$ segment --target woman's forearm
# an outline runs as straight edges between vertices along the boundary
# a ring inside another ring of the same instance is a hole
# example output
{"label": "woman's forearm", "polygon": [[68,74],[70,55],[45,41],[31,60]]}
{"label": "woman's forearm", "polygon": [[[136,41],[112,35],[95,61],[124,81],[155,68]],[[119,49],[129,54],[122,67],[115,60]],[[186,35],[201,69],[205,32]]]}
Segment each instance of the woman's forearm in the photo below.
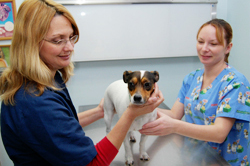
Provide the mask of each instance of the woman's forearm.
{"label": "woman's forearm", "polygon": [[221,143],[225,140],[235,121],[235,119],[229,118],[218,117],[215,122],[214,125],[200,125],[194,124],[179,120],[174,120],[174,133],[189,137],[200,140],[212,142]]}
{"label": "woman's forearm", "polygon": [[132,123],[134,119],[125,111],[121,117],[111,131],[108,133],[107,137],[112,144],[118,149],[120,149],[121,146]]}
{"label": "woman's forearm", "polygon": [[158,108],[157,107],[158,111],[159,111],[175,119],[179,119],[179,120],[183,118],[184,114],[184,105],[177,100],[176,101],[173,106],[171,110],[164,109]]}
{"label": "woman's forearm", "polygon": [[98,107],[100,106],[97,107],[80,113],[78,113],[78,117],[80,125],[83,127],[84,127],[104,117],[104,114],[102,110],[99,109],[102,109]]}

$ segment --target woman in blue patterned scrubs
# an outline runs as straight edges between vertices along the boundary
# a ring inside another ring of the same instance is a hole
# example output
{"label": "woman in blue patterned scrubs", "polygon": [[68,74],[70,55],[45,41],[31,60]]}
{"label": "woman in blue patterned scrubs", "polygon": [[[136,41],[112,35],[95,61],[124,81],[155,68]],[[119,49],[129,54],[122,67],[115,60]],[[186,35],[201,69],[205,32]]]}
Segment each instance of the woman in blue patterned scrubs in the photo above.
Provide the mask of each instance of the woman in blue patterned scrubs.
{"label": "woman in blue patterned scrubs", "polygon": [[[171,133],[175,133],[196,139],[207,141],[227,162],[234,166],[245,166],[249,165],[249,157],[250,153],[248,131],[249,133],[250,109],[250,86],[248,81],[245,76],[236,70],[235,68],[228,64],[228,59],[229,53],[232,47],[232,28],[227,22],[221,19],[214,19],[202,25],[197,34],[197,49],[198,57],[205,67],[192,72],[185,77],[181,88],[179,92],[177,100],[170,111],[162,109],[158,111],[158,118],[156,121],[146,124],[140,132],[148,135],[166,135]],[[185,115],[186,122],[180,120]]]}

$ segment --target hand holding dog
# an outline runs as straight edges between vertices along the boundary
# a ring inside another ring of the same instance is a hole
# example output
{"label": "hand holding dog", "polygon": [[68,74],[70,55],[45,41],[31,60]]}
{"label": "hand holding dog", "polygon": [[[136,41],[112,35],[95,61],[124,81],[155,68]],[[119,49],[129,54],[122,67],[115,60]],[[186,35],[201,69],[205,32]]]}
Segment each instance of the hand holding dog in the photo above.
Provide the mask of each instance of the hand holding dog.
{"label": "hand holding dog", "polygon": [[154,121],[148,123],[143,126],[141,130],[138,131],[142,134],[149,135],[156,135],[161,136],[170,134],[174,133],[174,121],[176,120],[167,115],[159,111],[157,113],[158,118]]}

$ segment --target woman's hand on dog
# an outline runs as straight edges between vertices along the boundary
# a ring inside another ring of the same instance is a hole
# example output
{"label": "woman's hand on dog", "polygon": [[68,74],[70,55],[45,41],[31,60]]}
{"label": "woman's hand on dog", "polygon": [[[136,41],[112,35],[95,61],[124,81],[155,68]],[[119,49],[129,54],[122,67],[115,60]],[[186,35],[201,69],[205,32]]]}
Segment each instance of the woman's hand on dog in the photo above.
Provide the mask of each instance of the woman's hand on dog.
{"label": "woman's hand on dog", "polygon": [[167,135],[173,133],[174,133],[174,119],[167,115],[159,111],[157,111],[157,114],[158,118],[154,121],[144,124],[141,130],[138,131],[142,134],[149,135],[156,135],[160,136]]}

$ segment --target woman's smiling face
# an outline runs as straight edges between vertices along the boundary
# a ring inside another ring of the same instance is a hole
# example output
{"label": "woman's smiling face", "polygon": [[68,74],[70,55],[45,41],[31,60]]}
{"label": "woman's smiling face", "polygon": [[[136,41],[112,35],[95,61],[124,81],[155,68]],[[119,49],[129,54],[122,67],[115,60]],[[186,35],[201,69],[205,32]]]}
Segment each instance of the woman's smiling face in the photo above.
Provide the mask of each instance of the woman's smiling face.
{"label": "woman's smiling face", "polygon": [[[49,68],[54,73],[59,69],[61,69],[69,65],[71,61],[71,56],[72,52],[74,49],[74,44],[72,44],[69,40],[73,35],[73,29],[71,23],[65,16],[61,15],[58,15],[54,16],[50,24],[50,26],[47,34],[45,38],[45,39],[40,42],[40,52],[39,50],[40,57]],[[63,39],[68,40],[64,47],[64,45],[58,45],[50,42],[48,41],[56,42]]]}
{"label": "woman's smiling face", "polygon": [[[198,35],[197,41],[197,45],[196,45],[198,56],[202,64],[212,66],[218,63],[224,63],[225,55],[229,52],[231,48],[229,44],[225,46],[219,43],[216,36],[216,28],[211,25],[205,25],[200,31]],[[225,39],[224,38],[224,43],[226,43]]]}

